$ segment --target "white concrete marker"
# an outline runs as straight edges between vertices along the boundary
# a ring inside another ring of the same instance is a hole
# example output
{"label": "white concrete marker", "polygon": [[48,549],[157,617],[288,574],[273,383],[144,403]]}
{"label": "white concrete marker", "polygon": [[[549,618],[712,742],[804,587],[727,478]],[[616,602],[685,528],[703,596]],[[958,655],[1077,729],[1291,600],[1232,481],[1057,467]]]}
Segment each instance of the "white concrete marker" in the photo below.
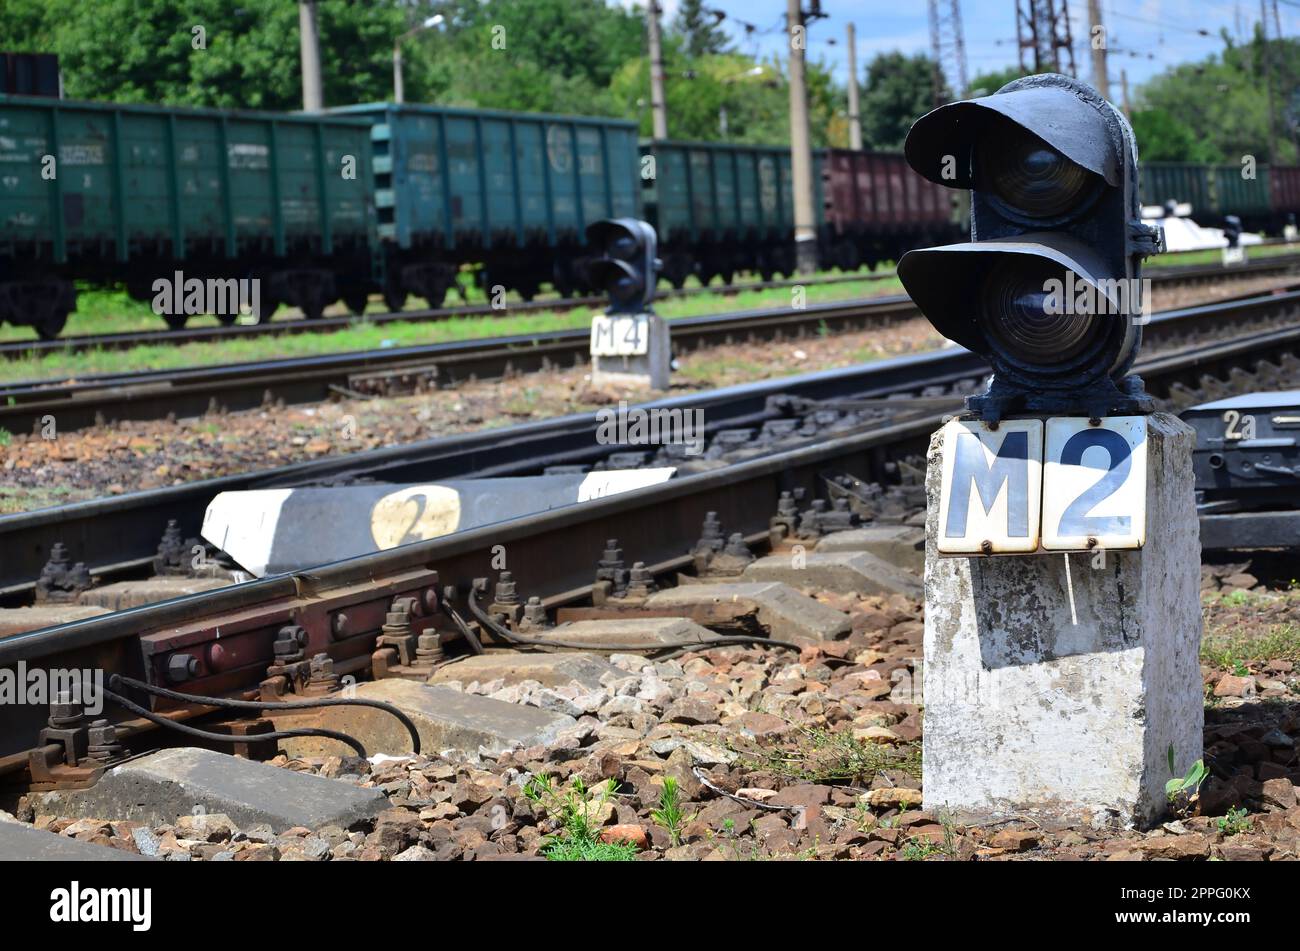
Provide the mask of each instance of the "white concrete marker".
{"label": "white concrete marker", "polygon": [[669,326],[663,318],[651,313],[635,314],[598,315],[593,317],[590,338],[590,352],[592,360],[592,382],[594,386],[629,385],[664,390],[669,388],[672,358]]}
{"label": "white concrete marker", "polygon": [[1107,551],[1103,568],[1089,558],[1074,560],[1068,582],[1056,552],[992,558],[940,556],[940,503],[945,444],[943,432],[934,434],[930,445],[926,485],[928,503],[925,584],[923,789],[925,810],[952,813],[962,822],[1026,815],[1045,822],[1148,823],[1166,812],[1167,750],[1172,746],[1179,777],[1202,755],[1203,699],[1198,655],[1201,625],[1199,594],[1200,547],[1191,468],[1192,429],[1171,415],[1158,414],[1145,418],[1149,478],[1145,487],[1147,542],[1141,550]]}

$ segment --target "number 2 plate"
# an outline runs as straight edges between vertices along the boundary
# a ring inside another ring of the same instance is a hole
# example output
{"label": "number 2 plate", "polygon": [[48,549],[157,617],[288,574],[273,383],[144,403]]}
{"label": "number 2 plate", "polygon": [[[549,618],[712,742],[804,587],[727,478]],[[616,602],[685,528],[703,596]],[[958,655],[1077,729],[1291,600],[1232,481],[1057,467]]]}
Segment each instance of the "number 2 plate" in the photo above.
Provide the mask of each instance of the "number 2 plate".
{"label": "number 2 plate", "polygon": [[1042,547],[1048,550],[1087,550],[1089,539],[1095,539],[1098,546],[1112,550],[1140,548],[1144,544],[1146,524],[1147,445],[1146,418],[1142,416],[1103,417],[1100,426],[1092,426],[1084,418],[1052,418],[1046,424],[1042,504]]}

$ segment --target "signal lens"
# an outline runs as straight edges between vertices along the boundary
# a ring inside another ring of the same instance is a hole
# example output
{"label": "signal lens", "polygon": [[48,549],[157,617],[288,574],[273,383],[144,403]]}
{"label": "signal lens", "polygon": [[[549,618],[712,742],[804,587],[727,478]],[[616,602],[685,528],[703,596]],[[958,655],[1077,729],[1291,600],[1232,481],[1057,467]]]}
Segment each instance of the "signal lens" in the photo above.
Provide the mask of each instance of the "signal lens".
{"label": "signal lens", "polygon": [[1040,366],[1060,365],[1069,362],[1101,341],[1107,316],[1103,313],[1075,314],[1068,298],[1072,286],[1065,270],[1058,265],[1021,255],[1008,255],[997,262],[985,278],[981,294],[986,333],[998,351],[1019,363]]}
{"label": "signal lens", "polygon": [[1095,186],[1100,177],[1071,160],[1038,137],[1018,126],[1003,124],[994,127],[981,139],[976,157],[976,169],[982,184],[1015,210],[1034,218],[1053,218],[1067,214],[1081,204]]}

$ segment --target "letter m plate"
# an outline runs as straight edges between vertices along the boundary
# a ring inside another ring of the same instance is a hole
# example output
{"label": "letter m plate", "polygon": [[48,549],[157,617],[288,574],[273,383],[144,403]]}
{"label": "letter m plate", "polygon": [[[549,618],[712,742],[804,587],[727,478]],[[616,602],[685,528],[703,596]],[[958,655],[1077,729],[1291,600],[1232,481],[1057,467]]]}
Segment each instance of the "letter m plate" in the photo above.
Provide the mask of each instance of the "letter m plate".
{"label": "letter m plate", "polygon": [[1040,420],[1003,420],[994,431],[981,422],[952,420],[943,428],[943,464],[937,547],[939,554],[1001,554],[1034,552],[1039,546],[1042,454],[1044,426]]}

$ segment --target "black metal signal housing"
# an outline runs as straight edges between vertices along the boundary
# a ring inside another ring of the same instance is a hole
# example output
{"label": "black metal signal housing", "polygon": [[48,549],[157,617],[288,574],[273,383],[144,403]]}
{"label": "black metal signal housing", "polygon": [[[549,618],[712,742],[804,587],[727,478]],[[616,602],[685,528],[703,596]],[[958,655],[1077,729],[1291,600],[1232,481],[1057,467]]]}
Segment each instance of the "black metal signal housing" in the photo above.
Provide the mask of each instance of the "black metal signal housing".
{"label": "black metal signal housing", "polygon": [[907,252],[897,265],[901,283],[942,335],[987,358],[995,371],[985,392],[967,399],[968,408],[990,422],[1016,412],[1098,416],[1149,413],[1154,408],[1138,377],[1126,375],[1136,358],[1144,316],[1141,259],[1162,249],[1161,232],[1140,220],[1136,143],[1126,118],[1087,84],[1055,73],[1017,79],[990,96],[947,104],[918,119],[904,143],[906,159],[917,172],[935,183],[971,191],[971,242]]}
{"label": "black metal signal housing", "polygon": [[587,263],[587,273],[594,286],[605,291],[610,296],[609,313],[637,314],[650,313],[657,280],[657,236],[653,227],[645,221],[631,218],[597,220],[586,228],[586,237],[596,253]]}

